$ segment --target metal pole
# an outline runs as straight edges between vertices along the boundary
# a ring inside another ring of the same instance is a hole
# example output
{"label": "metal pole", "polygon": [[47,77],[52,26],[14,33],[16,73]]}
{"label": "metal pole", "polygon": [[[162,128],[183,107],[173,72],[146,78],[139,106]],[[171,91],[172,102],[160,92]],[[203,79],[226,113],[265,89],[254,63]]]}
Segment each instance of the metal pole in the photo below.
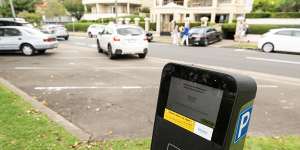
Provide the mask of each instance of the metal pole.
{"label": "metal pole", "polygon": [[117,7],[118,3],[117,5],[118,1],[116,0],[115,1],[114,5],[115,9],[115,22],[117,23],[118,14],[117,11]]}
{"label": "metal pole", "polygon": [[13,4],[12,0],[9,0],[12,14],[14,19],[15,17],[16,19],[16,16]]}

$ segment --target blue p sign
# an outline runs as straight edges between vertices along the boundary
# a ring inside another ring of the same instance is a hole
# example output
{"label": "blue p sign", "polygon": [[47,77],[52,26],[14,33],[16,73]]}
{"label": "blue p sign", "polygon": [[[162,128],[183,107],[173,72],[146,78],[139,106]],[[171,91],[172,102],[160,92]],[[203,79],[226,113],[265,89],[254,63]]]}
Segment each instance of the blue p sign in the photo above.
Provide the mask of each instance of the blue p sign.
{"label": "blue p sign", "polygon": [[234,143],[236,143],[242,138],[246,136],[248,129],[251,116],[252,112],[252,107],[253,106],[249,107],[244,110],[240,113],[238,123],[236,128],[235,139]]}

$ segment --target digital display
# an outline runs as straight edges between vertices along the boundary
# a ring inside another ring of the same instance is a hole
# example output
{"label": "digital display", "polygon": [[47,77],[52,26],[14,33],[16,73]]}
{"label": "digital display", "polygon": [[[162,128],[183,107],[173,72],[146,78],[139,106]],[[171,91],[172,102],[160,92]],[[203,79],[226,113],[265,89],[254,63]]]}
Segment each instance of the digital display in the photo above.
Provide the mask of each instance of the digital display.
{"label": "digital display", "polygon": [[214,88],[201,84],[181,79],[176,77],[172,77],[171,80],[167,104],[167,108],[178,113],[196,121],[209,127],[214,128],[216,123],[221,102],[223,94],[223,90]]}

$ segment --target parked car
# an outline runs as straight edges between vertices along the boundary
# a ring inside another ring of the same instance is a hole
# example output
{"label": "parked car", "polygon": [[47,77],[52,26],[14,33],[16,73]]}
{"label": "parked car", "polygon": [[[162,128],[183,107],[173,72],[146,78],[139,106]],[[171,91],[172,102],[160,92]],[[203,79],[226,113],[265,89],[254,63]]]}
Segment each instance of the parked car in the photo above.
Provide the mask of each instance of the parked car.
{"label": "parked car", "polygon": [[153,39],[153,34],[149,32],[147,32],[146,35],[148,42],[151,42]]}
{"label": "parked car", "polygon": [[90,38],[96,37],[99,33],[100,32],[102,32],[104,28],[104,25],[94,24],[93,24],[89,26],[87,30],[88,36]]}
{"label": "parked car", "polygon": [[140,27],[131,25],[109,25],[104,28],[103,32],[98,35],[97,38],[97,42],[98,52],[100,53],[104,52],[108,54],[109,58],[112,59],[116,57],[117,55],[132,54],[136,54],[141,58],[145,58],[148,52],[148,40],[147,40],[145,31]]}
{"label": "parked car", "polygon": [[69,38],[69,34],[67,30],[64,26],[65,25],[55,25],[57,24],[53,25],[49,24],[50,25],[44,25],[41,27],[41,31],[47,34],[52,34],[56,36],[56,38],[62,38],[66,40],[70,39]]}
{"label": "parked car", "polygon": [[208,46],[209,44],[223,40],[222,39],[222,33],[217,31],[216,29],[209,27],[193,27],[189,32],[189,44],[194,45]]}
{"label": "parked car", "polygon": [[299,44],[300,42],[300,29],[290,28],[283,28],[279,29],[275,29],[271,30],[263,35],[258,41],[258,48],[265,52],[281,51],[292,52],[300,52]]}
{"label": "parked car", "polygon": [[23,52],[23,54],[29,56],[33,55],[37,52],[41,53],[45,53],[47,49],[51,49],[56,48],[58,47],[58,43],[56,39],[53,35],[47,35],[36,29],[27,27],[19,26],[0,26],[0,51],[14,50]]}

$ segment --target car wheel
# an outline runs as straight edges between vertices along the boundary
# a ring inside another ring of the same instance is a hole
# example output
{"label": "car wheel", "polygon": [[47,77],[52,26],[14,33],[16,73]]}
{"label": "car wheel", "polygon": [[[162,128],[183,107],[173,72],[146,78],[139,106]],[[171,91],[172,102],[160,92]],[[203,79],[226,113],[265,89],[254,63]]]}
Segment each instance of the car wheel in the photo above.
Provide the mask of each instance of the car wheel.
{"label": "car wheel", "polygon": [[204,47],[208,46],[209,42],[208,44],[208,39],[205,39],[203,42],[203,46],[206,46]]}
{"label": "car wheel", "polygon": [[139,58],[145,58],[147,54],[143,53],[144,54],[138,54]]}
{"label": "car wheel", "polygon": [[103,53],[103,49],[101,48],[99,40],[97,40],[97,45],[98,53]]}
{"label": "car wheel", "polygon": [[38,53],[41,54],[45,54],[46,52],[46,50],[38,50]]}
{"label": "car wheel", "polygon": [[69,36],[64,37],[65,40],[68,40],[69,38]]}
{"label": "car wheel", "polygon": [[218,37],[218,41],[222,41],[223,39],[222,35],[219,35]]}
{"label": "car wheel", "polygon": [[33,46],[29,44],[25,44],[21,46],[21,50],[23,54],[27,56],[31,56],[35,54],[35,50]]}
{"label": "car wheel", "polygon": [[114,59],[115,58],[115,54],[113,54],[111,45],[108,45],[108,56],[110,59]]}
{"label": "car wheel", "polygon": [[93,34],[92,36],[91,32],[89,32],[88,35],[89,38],[93,38]]}
{"label": "car wheel", "polygon": [[268,42],[269,43],[265,43],[262,47],[262,51],[268,53],[272,52],[273,50],[274,52],[274,45],[273,44]]}

